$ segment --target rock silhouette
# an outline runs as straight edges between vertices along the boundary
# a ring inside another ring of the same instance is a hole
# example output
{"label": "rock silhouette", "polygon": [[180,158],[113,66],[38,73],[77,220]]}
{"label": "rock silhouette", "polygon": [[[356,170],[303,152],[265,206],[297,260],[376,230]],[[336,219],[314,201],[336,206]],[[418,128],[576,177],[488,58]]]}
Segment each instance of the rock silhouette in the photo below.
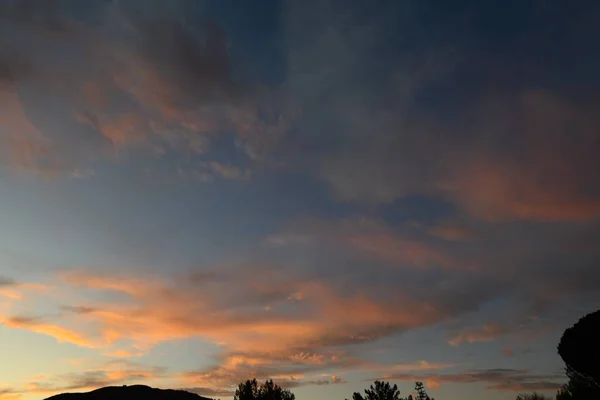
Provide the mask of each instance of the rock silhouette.
{"label": "rock silhouette", "polygon": [[208,398],[192,393],[181,390],[163,389],[152,388],[148,386],[140,385],[134,385],[130,386],[111,386],[102,388],[88,392],[82,393],[64,393],[49,397],[44,400],[213,400]]}

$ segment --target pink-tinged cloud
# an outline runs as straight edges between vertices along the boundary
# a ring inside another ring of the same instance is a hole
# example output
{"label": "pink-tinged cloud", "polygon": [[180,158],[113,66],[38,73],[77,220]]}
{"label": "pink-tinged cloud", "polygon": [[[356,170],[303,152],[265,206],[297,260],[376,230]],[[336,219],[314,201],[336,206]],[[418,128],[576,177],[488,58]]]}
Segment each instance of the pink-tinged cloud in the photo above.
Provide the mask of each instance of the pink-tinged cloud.
{"label": "pink-tinged cloud", "polygon": [[[598,106],[593,100],[584,103],[567,100],[554,93],[534,91],[523,88],[518,93],[504,94],[493,100],[483,99],[457,116],[463,126],[436,126],[433,120],[414,121],[408,128],[399,116],[396,124],[384,121],[377,110],[370,110],[365,104],[367,126],[354,125],[342,147],[322,161],[320,174],[328,182],[339,200],[373,204],[387,204],[412,195],[422,195],[448,201],[475,218],[491,221],[507,220],[568,221],[592,220],[600,217],[600,196],[596,171],[600,168],[596,153],[600,145],[597,133],[600,120],[593,110]],[[367,135],[375,121],[383,124],[380,134]],[[402,94],[390,93],[392,97]]]}
{"label": "pink-tinged cloud", "polygon": [[453,346],[457,346],[464,343],[489,342],[495,340],[500,336],[506,333],[506,331],[502,326],[495,324],[486,324],[481,327],[473,330],[460,332],[450,339],[448,343]]}
{"label": "pink-tinged cloud", "polygon": [[378,258],[388,261],[423,267],[439,267],[457,269],[466,269],[442,252],[423,242],[389,234],[378,234],[374,235],[369,235],[351,236],[346,239],[349,245],[353,247],[364,251]]}
{"label": "pink-tinged cloud", "polygon": [[394,230],[383,221],[376,219],[358,218],[356,219],[330,220],[312,220],[298,221],[290,226],[288,232],[282,235],[269,237],[268,242],[275,245],[284,246],[317,246],[330,245],[346,247],[349,252],[357,252],[381,261],[387,261],[404,268],[440,268],[460,270],[474,270],[475,266],[468,264],[463,264],[444,251],[440,247],[409,235]]}

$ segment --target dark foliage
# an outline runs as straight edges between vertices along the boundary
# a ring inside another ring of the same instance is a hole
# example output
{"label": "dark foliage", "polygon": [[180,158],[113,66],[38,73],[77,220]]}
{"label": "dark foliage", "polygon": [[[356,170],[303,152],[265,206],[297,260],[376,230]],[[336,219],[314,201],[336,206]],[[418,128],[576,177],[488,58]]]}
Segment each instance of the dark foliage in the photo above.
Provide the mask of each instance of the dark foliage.
{"label": "dark foliage", "polygon": [[364,396],[357,392],[353,394],[352,400],[435,400],[429,397],[425,390],[424,386],[422,382],[415,382],[415,391],[418,397],[414,398],[411,394],[406,398],[401,398],[397,385],[391,386],[389,382],[375,381],[373,385],[371,385],[369,389],[365,389],[365,394]]}
{"label": "dark foliage", "polygon": [[600,387],[592,383],[588,380],[583,380],[576,377],[571,377],[568,383],[564,385],[558,392],[556,396],[556,400],[596,400],[600,399]]}
{"label": "dark foliage", "polygon": [[593,400],[600,399],[600,310],[583,317],[571,327],[565,330],[558,346],[558,352],[566,365],[566,371],[569,381],[557,392],[556,400]]}
{"label": "dark foliage", "polygon": [[558,346],[558,352],[566,365],[568,378],[585,381],[588,380],[600,386],[600,310],[583,317],[574,325],[566,330],[563,335]]}
{"label": "dark foliage", "polygon": [[274,384],[272,380],[268,380],[264,383],[259,385],[255,378],[239,384],[234,396],[234,400],[295,400],[295,395],[288,390]]}

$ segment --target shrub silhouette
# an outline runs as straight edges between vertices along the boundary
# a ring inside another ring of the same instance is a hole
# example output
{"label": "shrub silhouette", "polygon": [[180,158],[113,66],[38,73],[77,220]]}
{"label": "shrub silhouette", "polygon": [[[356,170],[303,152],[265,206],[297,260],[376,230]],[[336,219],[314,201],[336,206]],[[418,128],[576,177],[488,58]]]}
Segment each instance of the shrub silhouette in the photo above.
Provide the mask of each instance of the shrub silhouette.
{"label": "shrub silhouette", "polygon": [[259,385],[255,378],[239,384],[234,396],[234,400],[295,400],[295,395],[288,390],[274,384],[272,380],[266,380],[265,383]]}

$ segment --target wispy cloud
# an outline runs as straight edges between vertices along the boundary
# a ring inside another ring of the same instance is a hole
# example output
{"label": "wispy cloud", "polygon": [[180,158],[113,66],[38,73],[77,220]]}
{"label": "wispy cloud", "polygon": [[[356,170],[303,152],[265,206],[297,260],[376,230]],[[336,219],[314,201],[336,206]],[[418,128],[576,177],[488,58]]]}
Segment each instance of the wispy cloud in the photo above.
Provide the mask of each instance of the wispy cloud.
{"label": "wispy cloud", "polygon": [[355,219],[331,220],[311,220],[297,221],[290,226],[287,232],[281,235],[269,237],[269,242],[278,245],[322,246],[327,245],[346,247],[346,251],[355,252],[397,265],[399,267],[432,268],[444,268],[460,270],[471,270],[475,268],[470,264],[462,264],[441,248],[416,235],[406,234],[390,226],[381,219],[357,218]]}
{"label": "wispy cloud", "polygon": [[147,382],[154,379],[155,380],[165,376],[167,371],[163,368],[157,367],[150,367],[128,361],[107,361],[98,366],[91,366],[84,372],[61,374],[46,376],[41,379],[32,380],[24,385],[19,391],[21,394],[50,395],[67,392],[80,391],[90,391],[105,386],[123,385],[123,384]]}
{"label": "wispy cloud", "polygon": [[6,327],[22,329],[50,336],[56,339],[60,342],[66,342],[75,344],[79,346],[88,347],[93,347],[92,342],[82,335],[74,331],[55,324],[42,321],[38,319],[19,316],[15,316],[7,318],[3,318],[2,322]]}
{"label": "wispy cloud", "polygon": [[463,343],[490,342],[494,340],[500,336],[506,333],[506,330],[501,326],[497,324],[486,324],[479,328],[468,331],[464,331],[457,334],[448,341],[449,344],[453,346],[457,346]]}
{"label": "wispy cloud", "polygon": [[428,387],[438,390],[441,384],[464,383],[480,383],[484,384],[486,389],[491,390],[497,390],[517,392],[528,391],[554,391],[558,389],[564,379],[562,375],[556,374],[537,374],[525,369],[485,369],[480,370],[465,370],[455,374],[428,374],[424,375],[414,374],[395,374],[386,378],[402,381],[424,381]]}

